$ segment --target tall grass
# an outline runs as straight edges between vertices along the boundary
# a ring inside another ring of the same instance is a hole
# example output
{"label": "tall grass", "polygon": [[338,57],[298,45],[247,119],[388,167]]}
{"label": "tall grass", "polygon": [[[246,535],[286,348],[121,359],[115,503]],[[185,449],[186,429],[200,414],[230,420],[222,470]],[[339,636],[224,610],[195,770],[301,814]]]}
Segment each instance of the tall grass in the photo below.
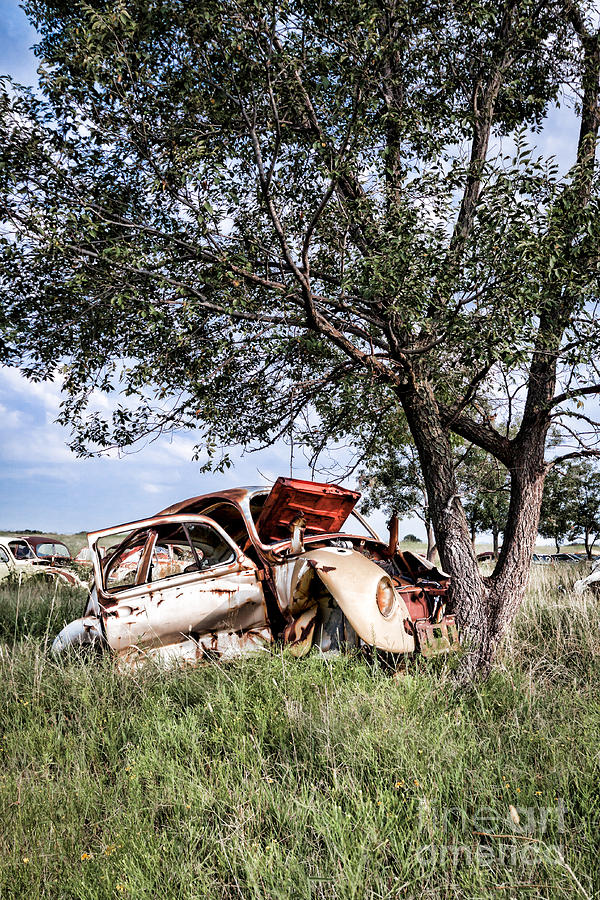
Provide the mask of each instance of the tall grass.
{"label": "tall grass", "polygon": [[0,644],[18,641],[25,637],[52,640],[56,634],[64,625],[81,615],[87,593],[85,589],[72,587],[33,578],[20,583],[11,580],[0,583]]}
{"label": "tall grass", "polygon": [[133,672],[120,672],[110,658],[77,658],[58,665],[45,652],[44,617],[71,618],[73,594],[39,594],[40,610],[22,614],[9,590],[0,593],[1,649],[0,897],[58,898],[325,898],[590,897],[600,886],[597,869],[600,697],[600,608],[594,599],[577,600],[559,590],[559,574],[537,573],[521,615],[490,680],[467,697],[455,694],[449,677],[452,660],[405,660],[394,676],[377,661],[355,656],[298,660],[277,651],[226,665],[167,670],[148,665]]}

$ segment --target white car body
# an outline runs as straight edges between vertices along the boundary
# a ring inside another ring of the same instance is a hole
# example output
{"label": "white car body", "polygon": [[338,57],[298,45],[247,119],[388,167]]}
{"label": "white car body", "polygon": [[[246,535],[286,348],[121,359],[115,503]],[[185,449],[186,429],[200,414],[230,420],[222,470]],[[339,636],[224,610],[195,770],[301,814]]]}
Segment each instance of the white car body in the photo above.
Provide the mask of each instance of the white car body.
{"label": "white car body", "polygon": [[579,595],[583,594],[585,590],[595,583],[600,582],[600,556],[594,562],[590,573],[586,578],[580,579],[574,582],[573,587],[574,592]]}
{"label": "white car body", "polygon": [[[76,573],[66,568],[50,564],[38,558],[24,539],[9,535],[0,535],[0,582],[12,578],[20,582],[33,577],[44,577],[54,581],[79,587],[86,587]],[[28,554],[21,558],[19,552]]]}
{"label": "white car body", "polygon": [[120,657],[134,662],[142,658],[196,662],[209,658],[224,659],[267,648],[278,638],[299,657],[316,645],[322,652],[337,651],[343,646],[369,645],[391,653],[442,652],[458,645],[453,617],[444,615],[448,577],[416,554],[388,552],[388,548],[352,508],[360,495],[337,486],[279,478],[274,488],[242,488],[190,498],[150,518],[88,534],[95,586],[82,618],[63,629],[54,642],[55,653],[71,645],[99,642]]}

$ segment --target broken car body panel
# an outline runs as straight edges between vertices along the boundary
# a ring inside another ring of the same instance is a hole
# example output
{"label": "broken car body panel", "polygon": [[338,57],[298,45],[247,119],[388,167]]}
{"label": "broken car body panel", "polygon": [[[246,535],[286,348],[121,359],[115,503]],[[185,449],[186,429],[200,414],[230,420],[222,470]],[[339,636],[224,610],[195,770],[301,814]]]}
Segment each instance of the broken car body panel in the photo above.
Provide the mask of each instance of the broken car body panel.
{"label": "broken car body panel", "polygon": [[594,560],[590,573],[587,577],[575,581],[573,587],[575,594],[582,595],[587,588],[592,588],[597,591],[600,581],[600,557]]}
{"label": "broken car body panel", "polygon": [[377,564],[362,553],[349,547],[327,546],[305,552],[295,560],[277,567],[273,573],[282,612],[292,622],[312,608],[320,624],[317,643],[323,651],[340,649],[343,644],[358,645],[358,637],[364,643],[384,651],[399,653],[412,652],[415,648],[414,637],[403,628],[406,621],[410,621],[408,611],[401,595],[397,593],[391,613],[385,618],[379,611],[376,600],[377,588],[385,574]]}
{"label": "broken car body panel", "polygon": [[305,531],[314,535],[337,533],[346,521],[361,494],[333,485],[321,485],[311,482],[289,479],[280,479],[277,490],[271,492],[264,503],[256,524],[257,531],[263,540],[270,543],[288,539],[295,521],[301,517]]}
{"label": "broken car body panel", "polygon": [[[223,659],[268,647],[277,638],[299,657],[315,646],[324,652],[365,644],[391,653],[410,653],[419,648],[419,619],[433,625],[443,621],[449,577],[415,554],[396,552],[388,547],[353,509],[360,495],[338,486],[280,478],[273,488],[242,488],[189,498],[148,519],[89,534],[89,545],[94,571],[95,588],[80,624],[68,626],[55,641],[55,650],[102,635],[103,642],[119,656],[133,660],[143,657],[194,662],[212,657]],[[455,647],[454,641],[446,641],[443,651]],[[90,631],[89,622],[95,619],[98,627]]]}

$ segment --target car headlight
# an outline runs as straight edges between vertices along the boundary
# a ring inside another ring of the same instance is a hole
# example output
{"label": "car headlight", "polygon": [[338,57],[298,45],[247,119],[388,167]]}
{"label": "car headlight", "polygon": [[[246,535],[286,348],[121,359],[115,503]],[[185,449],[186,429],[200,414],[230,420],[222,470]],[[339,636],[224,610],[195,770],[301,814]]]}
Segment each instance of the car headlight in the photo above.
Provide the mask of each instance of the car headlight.
{"label": "car headlight", "polygon": [[395,602],[395,595],[392,583],[388,577],[384,577],[379,580],[376,592],[376,598],[378,607],[381,614],[386,618],[390,616],[393,610]]}

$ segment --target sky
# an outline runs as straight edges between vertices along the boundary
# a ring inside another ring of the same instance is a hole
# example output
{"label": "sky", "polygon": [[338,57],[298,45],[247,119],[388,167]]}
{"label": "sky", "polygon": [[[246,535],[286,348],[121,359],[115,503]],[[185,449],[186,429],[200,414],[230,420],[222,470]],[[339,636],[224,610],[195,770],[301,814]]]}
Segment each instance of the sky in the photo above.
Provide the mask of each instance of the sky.
{"label": "sky", "polygon": [[[57,383],[31,384],[15,369],[0,368],[0,531],[26,529],[67,533],[93,530],[135,520],[152,514],[183,498],[238,485],[270,484],[280,475],[290,475],[289,447],[283,444],[271,450],[244,455],[234,453],[235,467],[224,474],[200,474],[201,462],[191,462],[195,442],[192,432],[162,438],[132,453],[92,459],[79,459],[67,448],[68,430],[56,424],[61,392]],[[36,33],[17,3],[12,0],[0,0],[0,75],[8,74],[24,85],[35,85],[37,62],[31,48],[36,41]],[[309,477],[308,469],[296,462],[293,473],[298,477]]]}
{"label": "sky", "polygon": [[[126,456],[112,453],[107,457],[80,460],[67,448],[68,431],[55,423],[60,401],[59,384],[31,384],[14,369],[0,368],[0,530],[32,529],[67,533],[93,530],[135,520],[154,513],[180,499],[231,486],[270,483],[279,475],[290,475],[289,447],[283,445],[253,454],[234,455],[235,466],[225,474],[199,474],[200,462],[191,462],[195,442],[193,433],[182,433],[162,438]],[[37,62],[31,50],[37,35],[15,0],[0,0],[0,75],[8,74],[22,84],[35,85]],[[536,140],[542,152],[555,155],[563,170],[572,162],[574,119],[565,107],[551,111],[544,134]],[[408,531],[424,538],[424,530],[419,519],[404,519],[400,531],[401,536]],[[294,476],[309,477],[308,470],[296,461]],[[382,533],[384,519],[382,515],[373,518],[373,523]]]}

